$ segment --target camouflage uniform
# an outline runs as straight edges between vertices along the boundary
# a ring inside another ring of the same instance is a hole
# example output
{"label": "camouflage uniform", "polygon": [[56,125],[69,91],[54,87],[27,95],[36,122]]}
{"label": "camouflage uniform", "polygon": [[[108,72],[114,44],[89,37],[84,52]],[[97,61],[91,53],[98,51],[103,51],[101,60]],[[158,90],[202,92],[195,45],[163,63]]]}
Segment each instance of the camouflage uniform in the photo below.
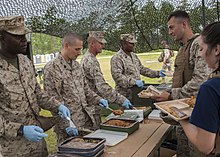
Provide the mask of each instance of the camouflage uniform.
{"label": "camouflage uniform", "polygon": [[158,77],[159,77],[159,71],[155,71],[150,69],[143,66],[141,62],[138,58],[136,54],[132,52],[128,56],[121,48],[117,53],[117,54],[112,57],[111,62],[111,73],[114,80],[116,84],[115,90],[126,97],[127,98],[131,101],[132,97],[132,92],[131,88],[135,85],[135,81],[141,79],[140,76],[141,75],[142,75],[153,78]]}
{"label": "camouflage uniform", "polygon": [[44,140],[37,142],[32,142],[28,140],[22,136],[18,136],[17,133],[18,130],[21,125],[35,125],[40,126],[38,122],[35,117],[35,115],[38,115],[41,107],[45,109],[49,109],[54,111],[54,114],[58,112],[57,108],[59,103],[53,98],[51,98],[46,95],[42,94],[40,87],[37,82],[35,77],[35,73],[32,62],[28,58],[23,55],[19,54],[18,57],[19,66],[19,70],[5,60],[0,57],[0,99],[1,103],[0,108],[0,142],[2,149],[2,154],[6,157],[10,157],[14,156],[19,157],[43,157],[47,156],[47,151],[46,144]]}
{"label": "camouflage uniform", "polygon": [[101,70],[100,65],[97,59],[93,54],[88,51],[87,51],[84,56],[82,60],[81,59],[81,64],[86,75],[87,80],[91,89],[97,93],[99,95],[104,98],[107,98],[109,102],[113,103],[114,102],[118,104],[122,104],[125,100],[126,98],[115,91],[106,83],[102,73]]}
{"label": "camouflage uniform", "polygon": [[3,157],[2,152],[1,154],[2,150],[1,145],[0,146],[0,157]]}
{"label": "camouflage uniform", "polygon": [[[188,42],[181,47],[180,48],[175,60],[175,68],[173,82],[173,87],[171,90],[171,98],[173,99],[177,99],[186,98],[191,96],[195,96],[196,98],[197,92],[198,94],[199,86],[205,81],[206,81],[211,71],[208,67],[204,60],[198,55],[198,46],[197,39],[194,38],[198,37],[195,35],[192,39],[188,40]],[[194,157],[195,150],[192,145],[188,140],[182,128],[183,127],[178,126],[177,129],[177,139],[178,143],[177,148],[177,156],[180,157]]]}
{"label": "camouflage uniform", "polygon": [[[83,70],[78,62],[73,60],[72,62],[72,66],[69,65],[60,54],[58,56],[48,63],[46,65],[44,68],[44,88],[47,93],[52,96],[55,96],[56,99],[64,102],[66,106],[70,109],[71,113],[71,117],[77,128],[81,127],[91,129],[97,129],[97,124],[95,124],[94,114],[95,114],[95,104],[99,105],[98,104],[101,98],[90,89],[87,83]],[[68,125],[67,121],[64,120],[55,126],[55,131],[58,137],[58,142],[61,142],[68,137],[67,136],[65,129]],[[88,105],[88,102],[92,102],[90,103],[94,105]]]}

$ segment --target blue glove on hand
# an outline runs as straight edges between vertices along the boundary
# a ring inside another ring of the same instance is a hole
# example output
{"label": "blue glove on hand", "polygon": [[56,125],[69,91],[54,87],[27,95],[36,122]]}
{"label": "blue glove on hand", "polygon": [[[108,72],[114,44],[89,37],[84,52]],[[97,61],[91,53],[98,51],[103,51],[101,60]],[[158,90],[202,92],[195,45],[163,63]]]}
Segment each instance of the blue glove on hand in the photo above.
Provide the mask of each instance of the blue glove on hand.
{"label": "blue glove on hand", "polygon": [[141,80],[136,80],[135,83],[138,87],[142,88],[144,85],[143,81]]}
{"label": "blue glove on hand", "polygon": [[129,109],[133,107],[131,103],[127,98],[123,103],[122,106],[123,107],[126,109]]}
{"label": "blue glove on hand", "polygon": [[70,111],[65,105],[61,104],[58,108],[59,112],[58,113],[61,117],[62,118],[70,117]]}
{"label": "blue glove on hand", "polygon": [[160,70],[159,73],[160,78],[161,77],[165,77],[166,76],[165,73],[167,71],[163,70]]}
{"label": "blue glove on hand", "polygon": [[105,99],[100,99],[99,104],[102,108],[103,107],[108,108],[108,101]]}
{"label": "blue glove on hand", "polygon": [[69,127],[68,127],[64,130],[66,130],[66,133],[70,136],[78,136],[79,135],[78,132],[77,128]]}
{"label": "blue glove on hand", "polygon": [[31,126],[24,126],[23,129],[23,136],[30,141],[35,142],[37,142],[43,139],[43,138],[48,136],[47,134],[43,133],[44,131],[43,129],[37,126],[29,125]]}

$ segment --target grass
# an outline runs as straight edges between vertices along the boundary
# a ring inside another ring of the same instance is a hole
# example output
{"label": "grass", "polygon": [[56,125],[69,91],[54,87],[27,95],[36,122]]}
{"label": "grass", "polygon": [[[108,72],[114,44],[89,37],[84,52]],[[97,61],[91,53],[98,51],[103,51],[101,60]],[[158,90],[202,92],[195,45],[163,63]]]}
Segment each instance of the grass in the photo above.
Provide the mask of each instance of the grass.
{"label": "grass", "polygon": [[[139,58],[144,66],[154,70],[160,70],[162,66],[162,63],[157,62],[157,58],[159,57],[159,54],[152,54],[144,53],[142,54],[138,54]],[[114,81],[111,76],[110,67],[110,60],[112,56],[106,55],[108,56],[103,57],[103,55],[97,57],[101,66],[102,71],[105,79],[107,83],[113,87],[115,86]],[[47,132],[49,136],[46,139],[47,144],[49,153],[52,154],[56,152],[56,137],[52,129],[51,129],[48,131]],[[156,78],[153,79],[142,76],[141,75],[141,79],[145,81],[145,83],[152,84],[158,84],[160,79]],[[49,111],[42,110],[41,113],[43,115],[47,115],[45,116],[51,115]],[[39,64],[35,65],[35,68],[39,69],[40,68],[44,68],[42,67],[46,64]],[[171,78],[166,78],[166,81],[169,81],[170,79]],[[82,57],[81,55],[78,60],[79,62]]]}

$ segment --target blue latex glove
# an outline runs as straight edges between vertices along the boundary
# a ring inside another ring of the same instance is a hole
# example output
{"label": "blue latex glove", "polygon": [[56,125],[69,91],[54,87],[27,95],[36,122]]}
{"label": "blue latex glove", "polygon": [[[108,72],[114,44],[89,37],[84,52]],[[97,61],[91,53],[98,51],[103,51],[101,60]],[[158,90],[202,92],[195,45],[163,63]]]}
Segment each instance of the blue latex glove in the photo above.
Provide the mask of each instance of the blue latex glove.
{"label": "blue latex glove", "polygon": [[37,126],[29,125],[31,126],[24,126],[23,129],[23,136],[30,141],[35,142],[37,142],[43,139],[43,138],[48,136],[47,134],[43,133],[44,131],[43,129]]}
{"label": "blue latex glove", "polygon": [[167,71],[163,70],[160,70],[159,73],[160,78],[161,77],[165,77],[166,75],[163,73]]}
{"label": "blue latex glove", "polygon": [[70,136],[78,136],[79,135],[78,132],[77,128],[69,127],[68,127],[64,130],[66,130],[66,133]]}
{"label": "blue latex glove", "polygon": [[58,108],[59,112],[58,113],[61,117],[62,118],[70,117],[70,111],[65,105],[61,104]]}
{"label": "blue latex glove", "polygon": [[135,83],[138,87],[143,88],[144,84],[142,80],[136,80]]}
{"label": "blue latex glove", "polygon": [[105,99],[100,99],[99,104],[102,108],[103,107],[108,108],[108,101]]}
{"label": "blue latex glove", "polygon": [[122,106],[123,107],[126,109],[129,109],[133,107],[131,103],[127,98],[123,103]]}

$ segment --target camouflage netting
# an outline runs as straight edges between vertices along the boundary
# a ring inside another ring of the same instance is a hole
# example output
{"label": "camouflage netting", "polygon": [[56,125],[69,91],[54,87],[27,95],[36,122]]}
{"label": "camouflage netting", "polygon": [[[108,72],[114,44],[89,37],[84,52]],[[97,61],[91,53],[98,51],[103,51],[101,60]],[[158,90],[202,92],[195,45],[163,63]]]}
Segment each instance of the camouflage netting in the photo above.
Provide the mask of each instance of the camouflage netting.
{"label": "camouflage netting", "polygon": [[0,0],[0,12],[1,16],[10,15],[23,15],[26,17],[28,26],[35,32],[48,34],[61,37],[64,34],[69,31],[74,31],[86,38],[86,33],[90,30],[104,30],[106,33],[106,38],[108,42],[105,49],[113,50],[117,51],[119,44],[118,40],[121,33],[133,32],[136,34],[138,42],[137,46],[137,50],[141,52],[159,48],[161,40],[166,39],[174,49],[177,45],[173,43],[167,33],[166,19],[170,12],[177,9],[182,9],[187,11],[190,15],[192,20],[191,21],[194,32],[200,32],[204,25],[214,21],[218,21],[220,9],[219,8],[219,0],[143,0],[9,0]]}

